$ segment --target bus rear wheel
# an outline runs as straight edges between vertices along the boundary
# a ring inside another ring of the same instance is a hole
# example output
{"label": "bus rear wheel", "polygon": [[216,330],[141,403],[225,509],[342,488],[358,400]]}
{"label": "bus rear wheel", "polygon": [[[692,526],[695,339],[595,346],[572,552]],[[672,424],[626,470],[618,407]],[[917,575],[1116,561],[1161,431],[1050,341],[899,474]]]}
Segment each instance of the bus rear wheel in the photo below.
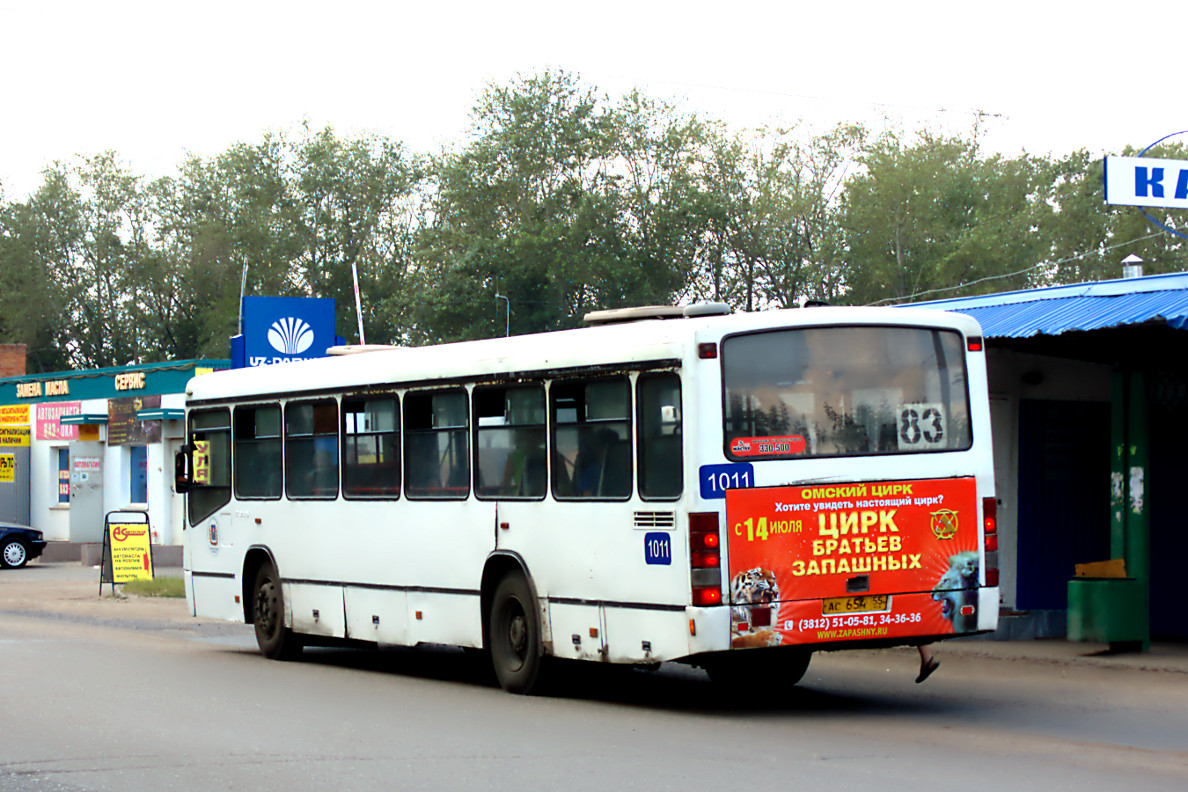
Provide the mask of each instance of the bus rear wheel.
{"label": "bus rear wheel", "polygon": [[284,602],[280,579],[274,567],[269,563],[262,566],[257,573],[254,590],[253,607],[253,618],[257,643],[261,654],[270,659],[283,660],[290,660],[300,656],[303,646],[300,636],[284,626]]}
{"label": "bus rear wheel", "polygon": [[774,690],[787,690],[799,682],[807,671],[813,652],[800,648],[756,649],[733,650],[716,657],[704,667],[714,684],[730,692],[752,685],[756,679],[761,679]]}
{"label": "bus rear wheel", "polygon": [[501,580],[495,591],[489,616],[489,629],[490,653],[495,673],[501,687],[510,693],[527,694],[539,688],[546,659],[543,653],[540,618],[530,587],[522,575],[512,573]]}

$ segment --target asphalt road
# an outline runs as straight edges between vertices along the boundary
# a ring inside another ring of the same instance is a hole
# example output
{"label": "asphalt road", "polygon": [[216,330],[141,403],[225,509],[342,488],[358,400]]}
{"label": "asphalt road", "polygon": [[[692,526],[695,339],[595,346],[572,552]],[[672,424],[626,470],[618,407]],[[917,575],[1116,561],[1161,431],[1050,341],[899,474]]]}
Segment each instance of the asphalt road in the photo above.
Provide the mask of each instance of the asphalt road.
{"label": "asphalt road", "polygon": [[988,657],[937,648],[943,667],[924,686],[912,684],[916,657],[912,650],[825,654],[815,658],[802,684],[788,693],[773,679],[755,679],[733,692],[720,691],[698,670],[673,665],[656,672],[577,666],[548,697],[515,697],[498,690],[482,662],[456,650],[309,651],[300,663],[276,663],[257,656],[249,627],[188,620],[179,603],[102,600],[82,589],[48,603],[12,578],[0,577],[0,665],[4,673],[0,710],[0,792],[43,790],[543,790],[728,789],[917,790],[939,786],[970,790],[1188,789],[1188,675]]}

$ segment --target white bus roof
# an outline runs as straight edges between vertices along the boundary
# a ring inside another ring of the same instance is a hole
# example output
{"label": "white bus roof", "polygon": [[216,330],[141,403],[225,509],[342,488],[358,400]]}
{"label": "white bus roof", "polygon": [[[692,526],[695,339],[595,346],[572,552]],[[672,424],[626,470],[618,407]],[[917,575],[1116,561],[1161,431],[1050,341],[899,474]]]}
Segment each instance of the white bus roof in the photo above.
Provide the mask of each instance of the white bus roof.
{"label": "white bus roof", "polygon": [[353,389],[388,383],[423,382],[569,369],[602,365],[643,363],[683,359],[691,343],[714,340],[733,333],[780,327],[869,324],[954,328],[969,336],[982,335],[977,321],[965,315],[930,309],[843,307],[818,307],[613,323],[584,328],[419,347],[395,347],[289,363],[211,372],[190,380],[186,392],[192,402],[247,397],[259,394],[284,394],[327,389]]}

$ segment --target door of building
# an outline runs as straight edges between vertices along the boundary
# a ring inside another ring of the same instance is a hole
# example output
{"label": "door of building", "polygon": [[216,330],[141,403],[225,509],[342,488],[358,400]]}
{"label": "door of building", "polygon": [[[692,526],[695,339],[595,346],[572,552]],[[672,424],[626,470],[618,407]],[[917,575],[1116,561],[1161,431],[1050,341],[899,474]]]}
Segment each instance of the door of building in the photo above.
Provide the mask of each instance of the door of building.
{"label": "door of building", "polygon": [[72,442],[70,446],[70,542],[102,542],[104,518],[103,467],[104,445],[96,442]]}
{"label": "door of building", "polygon": [[1110,415],[1108,403],[1024,400],[1020,402],[1019,439],[1018,559],[1017,607],[1021,610],[1063,610],[1067,608],[1067,583],[1074,576],[1076,563],[1106,560],[1109,556],[1109,475]]}

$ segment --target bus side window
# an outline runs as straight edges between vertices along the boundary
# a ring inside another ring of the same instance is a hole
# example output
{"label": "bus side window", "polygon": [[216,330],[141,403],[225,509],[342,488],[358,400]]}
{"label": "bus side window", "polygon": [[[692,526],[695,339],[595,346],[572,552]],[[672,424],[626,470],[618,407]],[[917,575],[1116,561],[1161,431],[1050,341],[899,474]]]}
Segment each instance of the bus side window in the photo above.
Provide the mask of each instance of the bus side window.
{"label": "bus side window", "polygon": [[398,497],[401,485],[399,420],[397,398],[393,396],[388,398],[344,398],[342,403],[343,441],[343,493],[347,498]]}
{"label": "bus side window", "polygon": [[554,450],[553,495],[560,499],[621,500],[630,497],[632,486],[631,413],[630,387],[626,377],[578,382],[555,382],[550,389],[553,446]]}
{"label": "bus side window", "polygon": [[285,407],[285,473],[286,493],[289,498],[336,498],[338,490],[338,430],[337,405],[333,398],[311,402],[289,402]]}
{"label": "bus side window", "polygon": [[236,497],[244,498],[280,498],[282,490],[281,411],[279,405],[238,406],[234,413],[234,481]]}
{"label": "bus side window", "polygon": [[683,489],[682,409],[679,377],[676,373],[642,374],[637,381],[638,423],[639,487],[641,496],[650,499],[667,499],[679,497]]}
{"label": "bus side window", "polygon": [[413,498],[466,498],[469,493],[469,459],[467,393],[463,390],[409,392],[404,398],[404,454],[405,470],[404,474],[406,494]]}
{"label": "bus side window", "polygon": [[547,490],[545,400],[543,386],[536,385],[508,387],[476,387],[474,392],[476,493],[481,497],[510,498],[542,498]]}
{"label": "bus side window", "polygon": [[231,438],[230,415],[227,409],[196,411],[190,412],[190,429],[189,444],[202,443],[205,469],[199,481],[197,476],[188,493],[188,513],[190,524],[195,525],[229,502],[231,494]]}

